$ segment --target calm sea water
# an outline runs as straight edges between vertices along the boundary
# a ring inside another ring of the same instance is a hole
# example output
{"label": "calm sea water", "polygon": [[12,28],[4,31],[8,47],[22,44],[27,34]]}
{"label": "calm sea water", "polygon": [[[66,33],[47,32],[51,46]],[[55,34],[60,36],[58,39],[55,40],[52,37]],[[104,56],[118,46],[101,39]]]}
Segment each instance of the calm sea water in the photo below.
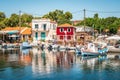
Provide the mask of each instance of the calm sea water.
{"label": "calm sea water", "polygon": [[28,49],[20,51],[19,50],[13,51],[1,51],[0,54],[0,80],[120,80],[120,59],[115,59],[115,55],[117,54],[108,54],[107,56],[99,57],[82,57],[79,55],[77,55],[73,52],[68,52],[60,51],[62,52],[55,51],[51,51],[49,52],[48,50],[42,51],[36,48],[32,48],[34,49],[28,50]]}

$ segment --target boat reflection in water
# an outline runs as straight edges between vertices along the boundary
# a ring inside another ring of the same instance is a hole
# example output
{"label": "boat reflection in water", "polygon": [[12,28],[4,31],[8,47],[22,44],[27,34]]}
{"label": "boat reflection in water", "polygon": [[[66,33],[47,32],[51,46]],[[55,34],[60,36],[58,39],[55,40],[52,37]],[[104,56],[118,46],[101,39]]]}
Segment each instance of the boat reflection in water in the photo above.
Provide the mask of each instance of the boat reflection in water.
{"label": "boat reflection in water", "polygon": [[59,70],[59,68],[68,69],[72,66],[71,63],[72,65],[74,60],[75,62],[75,58],[74,53],[60,52],[51,52],[53,51],[49,52],[47,50],[45,51],[34,49],[33,55],[32,64],[33,73],[36,74],[41,73],[45,74],[52,73],[56,70]]}
{"label": "boat reflection in water", "polygon": [[78,80],[111,80],[115,79],[116,80],[120,80],[119,74],[120,72],[120,58],[115,58],[116,55],[112,54],[113,58],[108,52],[108,56],[90,57],[81,57],[80,55],[76,55],[74,52],[64,51],[53,51],[43,50],[35,48],[31,48],[33,49],[25,49],[21,51],[20,50],[14,51],[10,51],[0,52],[0,80],[39,80]]}

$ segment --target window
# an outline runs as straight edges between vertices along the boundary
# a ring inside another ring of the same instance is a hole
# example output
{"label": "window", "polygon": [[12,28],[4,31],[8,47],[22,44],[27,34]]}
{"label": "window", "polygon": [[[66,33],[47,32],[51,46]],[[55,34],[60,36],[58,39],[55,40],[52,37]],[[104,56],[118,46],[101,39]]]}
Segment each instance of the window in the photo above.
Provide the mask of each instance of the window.
{"label": "window", "polygon": [[71,28],[68,28],[67,31],[70,32],[71,32]]}
{"label": "window", "polygon": [[43,30],[46,30],[46,24],[43,24]]}
{"label": "window", "polygon": [[63,28],[60,28],[60,32],[63,32]]}
{"label": "window", "polygon": [[41,39],[44,40],[45,40],[46,36],[46,33],[45,32],[41,32]]}
{"label": "window", "polygon": [[52,39],[55,39],[55,37],[56,36],[52,35]]}
{"label": "window", "polygon": [[60,40],[63,40],[63,36],[60,36]]}
{"label": "window", "polygon": [[38,24],[35,24],[35,29],[38,29]]}
{"label": "window", "polygon": [[52,29],[51,26],[52,27],[50,23],[50,28],[51,29]]}
{"label": "window", "polygon": [[36,32],[35,35],[36,41],[38,37],[38,32]]}
{"label": "window", "polygon": [[53,25],[53,30],[55,30],[56,29],[56,25],[54,23]]}
{"label": "window", "polygon": [[67,39],[70,40],[71,38],[71,36],[67,36]]}

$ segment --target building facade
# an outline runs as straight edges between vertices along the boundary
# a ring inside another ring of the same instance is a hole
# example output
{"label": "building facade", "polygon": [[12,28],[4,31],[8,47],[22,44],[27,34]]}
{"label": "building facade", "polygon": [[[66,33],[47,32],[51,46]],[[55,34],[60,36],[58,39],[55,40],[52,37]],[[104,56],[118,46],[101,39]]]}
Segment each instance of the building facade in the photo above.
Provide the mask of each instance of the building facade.
{"label": "building facade", "polygon": [[65,24],[58,26],[56,30],[57,36],[57,41],[62,42],[74,42],[75,40],[75,27],[69,24]]}
{"label": "building facade", "polygon": [[94,39],[92,37],[94,34],[94,29],[92,27],[84,26],[86,27],[82,26],[76,26],[76,36],[75,34],[76,42],[79,43],[85,43],[83,42],[87,41]]}
{"label": "building facade", "polygon": [[39,41],[45,41],[54,40],[55,38],[56,33],[55,35],[55,33],[57,25],[57,23],[53,21],[52,21],[49,19],[33,19],[32,22],[32,34],[33,40],[34,42]]}
{"label": "building facade", "polygon": [[13,43],[16,42],[27,41],[31,39],[31,28],[25,27],[6,27],[6,28],[1,30],[0,33],[0,34],[2,38],[1,40],[7,42]]}
{"label": "building facade", "polygon": [[32,41],[32,36],[31,38],[32,33],[32,29],[27,27],[22,31],[21,32],[21,40],[24,41]]}

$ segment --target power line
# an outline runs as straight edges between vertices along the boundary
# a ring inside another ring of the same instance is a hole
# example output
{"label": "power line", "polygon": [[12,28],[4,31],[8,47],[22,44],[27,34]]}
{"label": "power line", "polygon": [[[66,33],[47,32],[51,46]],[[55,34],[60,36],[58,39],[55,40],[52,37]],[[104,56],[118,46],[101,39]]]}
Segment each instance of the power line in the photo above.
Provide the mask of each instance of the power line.
{"label": "power line", "polygon": [[102,13],[120,13],[120,11],[98,11],[90,10],[86,10],[87,12],[91,12]]}
{"label": "power line", "polygon": [[72,14],[77,14],[75,13],[83,12],[83,10],[79,10],[79,11],[72,12]]}

